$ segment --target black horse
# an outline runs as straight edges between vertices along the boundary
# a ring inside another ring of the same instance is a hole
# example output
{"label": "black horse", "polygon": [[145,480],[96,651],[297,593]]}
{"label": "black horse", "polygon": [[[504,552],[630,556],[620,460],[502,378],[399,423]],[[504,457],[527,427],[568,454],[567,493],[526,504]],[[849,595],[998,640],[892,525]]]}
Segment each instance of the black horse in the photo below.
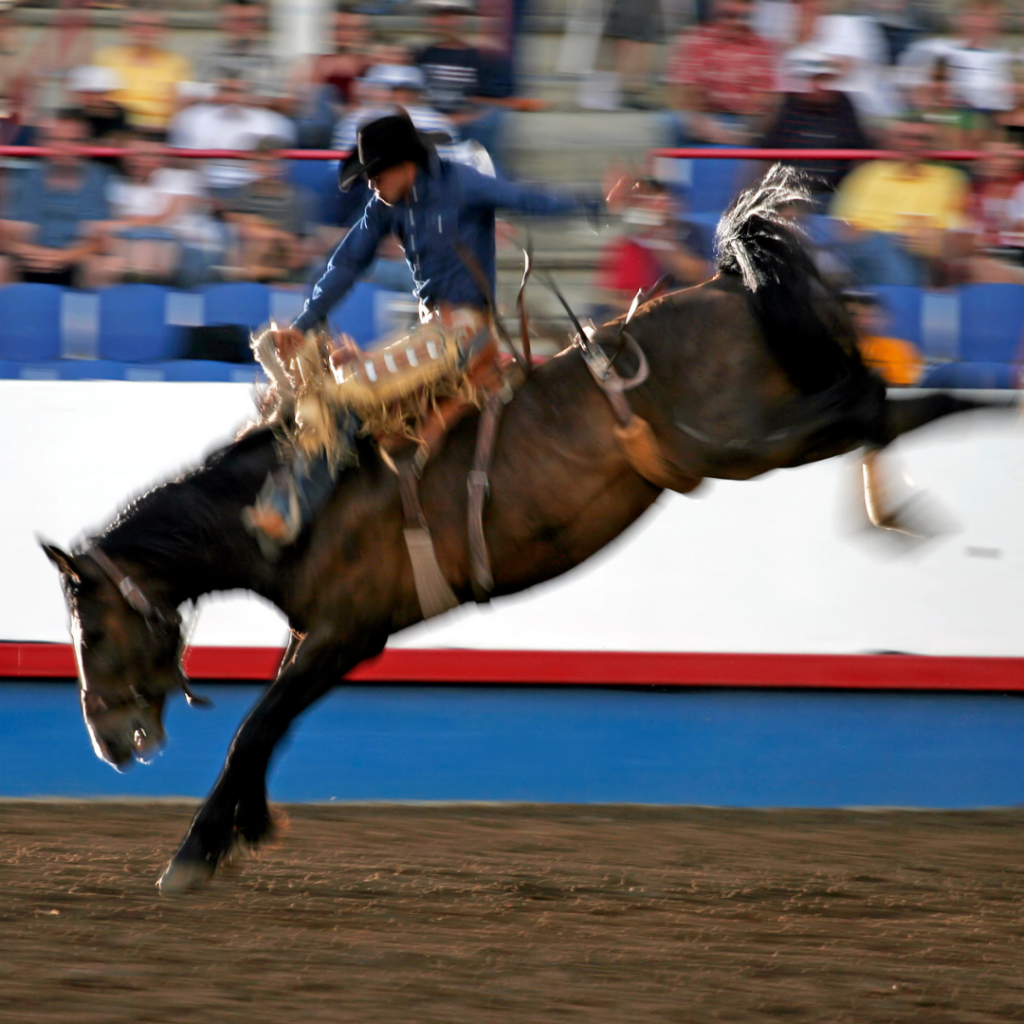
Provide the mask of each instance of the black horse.
{"label": "black horse", "polygon": [[[664,487],[690,492],[706,477],[742,479],[863,448],[872,454],[909,429],[979,404],[938,393],[891,401],[880,380],[863,368],[842,303],[820,278],[784,214],[803,194],[790,172],[776,169],[740,198],[718,226],[718,276],[698,287],[670,294],[643,304],[627,324],[617,320],[536,370],[517,393],[500,424],[484,528],[497,595],[513,593],[572,569],[612,540],[648,509]],[[330,505],[277,564],[269,564],[243,526],[241,514],[279,458],[272,431],[259,428],[211,456],[197,469],[144,495],[74,554],[44,545],[61,574],[77,654],[84,716],[97,754],[117,767],[145,756],[163,740],[162,711],[167,693],[184,688],[179,604],[213,590],[248,589],[266,597],[285,613],[294,634],[277,676],[237,731],[220,775],[159,882],[164,893],[202,885],[237,841],[259,844],[273,831],[265,781],[272,753],[294,719],[362,661],[381,652],[389,636],[422,619],[404,533],[398,479],[370,441],[359,442],[359,468],[342,476]],[[419,492],[444,576],[461,602],[472,599],[465,485],[475,446],[476,416],[457,425],[423,475]],[[608,394],[608,360],[639,384],[628,395]],[[868,504],[876,523],[888,520],[875,495]]]}

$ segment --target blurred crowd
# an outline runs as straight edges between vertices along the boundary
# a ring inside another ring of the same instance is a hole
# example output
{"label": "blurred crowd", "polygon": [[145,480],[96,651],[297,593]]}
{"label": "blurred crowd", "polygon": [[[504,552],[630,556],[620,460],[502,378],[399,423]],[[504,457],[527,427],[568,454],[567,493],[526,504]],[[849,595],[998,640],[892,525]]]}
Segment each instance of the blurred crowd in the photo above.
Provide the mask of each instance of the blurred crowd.
{"label": "blurred crowd", "polygon": [[[268,8],[255,0],[230,0],[219,5],[217,36],[200,52],[182,53],[171,47],[163,11],[144,3],[125,5],[119,42],[97,48],[59,75],[57,102],[53,100],[53,75],[39,76],[18,45],[11,3],[0,0],[0,49],[11,56],[0,79],[0,145],[40,145],[51,149],[47,160],[6,160],[0,180],[0,282],[31,281],[86,287],[138,280],[186,287],[217,280],[248,280],[300,287],[316,272],[367,199],[358,192],[342,207],[334,184],[336,167],[320,161],[282,161],[281,149],[352,148],[360,125],[402,106],[421,130],[435,134],[442,154],[471,161],[493,172],[501,150],[501,125],[506,107],[516,104],[511,60],[506,47],[478,40],[469,0],[423,0],[417,5],[421,29],[415,46],[374,32],[366,13],[344,4],[330,14],[330,51],[287,63],[279,59],[268,35]],[[118,157],[83,157],[77,150],[83,143],[124,149]],[[175,149],[224,150],[220,159],[176,159]],[[383,266],[395,275],[395,254],[383,253]]]}
{"label": "blurred crowd", "polygon": [[[173,48],[160,8],[143,3],[125,4],[117,43],[98,47],[61,74],[58,100],[38,101],[44,90],[19,45],[10,0],[0,0],[0,48],[7,57],[0,79],[0,144],[42,144],[54,152],[47,161],[7,161],[0,183],[0,281],[47,281],[91,287],[133,279],[187,286],[213,280],[244,279],[299,286],[306,282],[360,210],[358,195],[342,208],[317,185],[330,169],[279,159],[281,148],[352,148],[360,124],[402,106],[420,128],[444,140],[446,153],[500,174],[510,171],[505,143],[507,112],[543,105],[521,94],[515,60],[525,0],[504,0],[502,18],[481,18],[473,0],[411,0],[400,9],[418,16],[413,36],[381,30],[386,4],[341,3],[331,14],[327,51],[286,64],[271,44],[265,4],[232,0],[219,4],[217,31],[198,53]],[[654,111],[662,146],[809,149],[889,149],[891,159],[855,161],[813,157],[801,162],[813,178],[813,202],[791,214],[807,228],[822,270],[846,289],[898,284],[938,287],[977,282],[1024,282],[1024,51],[1016,40],[1018,10],[997,0],[952,0],[939,11],[912,0],[698,0],[684,11],[670,0],[614,0],[604,5],[588,74],[614,86],[583,105]],[[622,233],[602,256],[598,279],[603,302],[616,308],[661,277],[685,285],[708,274],[709,229],[687,213],[688,190],[651,168],[622,211]],[[74,149],[81,142],[123,146],[121,158],[84,159]],[[223,159],[175,159],[175,147],[228,150]],[[401,254],[383,252],[379,269],[401,286]],[[934,150],[981,150],[981,160],[932,157]],[[747,162],[735,183],[738,188],[764,168]]]}

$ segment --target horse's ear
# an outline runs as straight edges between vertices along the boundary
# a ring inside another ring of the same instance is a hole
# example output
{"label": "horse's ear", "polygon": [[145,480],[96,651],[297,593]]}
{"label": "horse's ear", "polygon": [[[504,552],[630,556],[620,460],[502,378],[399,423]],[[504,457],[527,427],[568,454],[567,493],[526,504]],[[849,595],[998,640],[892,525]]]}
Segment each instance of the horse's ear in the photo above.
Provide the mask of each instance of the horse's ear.
{"label": "horse's ear", "polygon": [[57,568],[61,574],[70,577],[76,581],[80,581],[81,574],[75,562],[74,557],[57,546],[44,541],[40,538],[37,538],[42,549],[49,559]]}

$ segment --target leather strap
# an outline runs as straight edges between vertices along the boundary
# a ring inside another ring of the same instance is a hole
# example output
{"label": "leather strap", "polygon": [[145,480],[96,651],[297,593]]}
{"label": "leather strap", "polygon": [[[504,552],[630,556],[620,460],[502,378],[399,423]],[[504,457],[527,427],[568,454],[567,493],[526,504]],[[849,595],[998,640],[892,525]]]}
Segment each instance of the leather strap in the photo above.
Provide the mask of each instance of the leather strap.
{"label": "leather strap", "polygon": [[399,482],[399,488],[403,509],[404,527],[409,528],[426,528],[427,525],[418,496],[418,474],[416,466],[410,461],[404,459],[395,463]]}
{"label": "leather strap", "polygon": [[467,480],[468,496],[468,521],[470,576],[474,597],[477,603],[489,602],[494,583],[482,520],[484,507],[490,488],[488,475],[493,455],[497,430],[504,402],[500,393],[493,393],[489,397],[481,413],[472,467]]}
{"label": "leather strap", "polygon": [[417,597],[424,618],[428,619],[458,606],[459,602],[440,568],[431,536],[418,496],[418,475],[414,461],[403,459],[397,465],[404,520],[404,536],[412,567]]}

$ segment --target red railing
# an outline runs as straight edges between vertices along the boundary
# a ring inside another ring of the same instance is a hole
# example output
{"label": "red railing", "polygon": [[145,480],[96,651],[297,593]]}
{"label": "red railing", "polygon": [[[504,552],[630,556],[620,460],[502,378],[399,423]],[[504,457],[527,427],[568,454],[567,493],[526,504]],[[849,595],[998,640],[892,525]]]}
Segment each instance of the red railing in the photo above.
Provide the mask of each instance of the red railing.
{"label": "red railing", "polygon": [[[651,155],[658,157],[702,159],[801,160],[837,159],[842,160],[897,159],[904,155],[897,151],[886,150],[814,149],[770,149],[753,147],[719,148],[696,147],[670,148],[651,149]],[[180,149],[167,147],[166,155],[192,159],[242,159],[255,155],[250,151],[206,149]],[[281,158],[299,160],[337,160],[347,156],[349,152],[337,150],[286,149],[276,153]],[[986,155],[983,151],[965,150],[943,150],[926,153],[927,158],[949,161],[963,162],[981,159]],[[52,155],[53,150],[43,146],[0,146],[0,157],[43,157]],[[117,157],[125,155],[130,150],[115,146],[88,145],[74,148],[79,155],[91,157]]]}
{"label": "red railing", "polygon": [[[686,147],[682,148],[658,148],[651,151],[651,156],[660,157],[698,159],[748,159],[780,161],[833,159],[840,160],[895,159],[905,158],[906,154],[897,151],[873,149],[792,149],[744,147],[728,148]],[[960,162],[980,159],[987,155],[983,151],[963,150],[943,150],[929,152],[923,155],[930,159]]]}

